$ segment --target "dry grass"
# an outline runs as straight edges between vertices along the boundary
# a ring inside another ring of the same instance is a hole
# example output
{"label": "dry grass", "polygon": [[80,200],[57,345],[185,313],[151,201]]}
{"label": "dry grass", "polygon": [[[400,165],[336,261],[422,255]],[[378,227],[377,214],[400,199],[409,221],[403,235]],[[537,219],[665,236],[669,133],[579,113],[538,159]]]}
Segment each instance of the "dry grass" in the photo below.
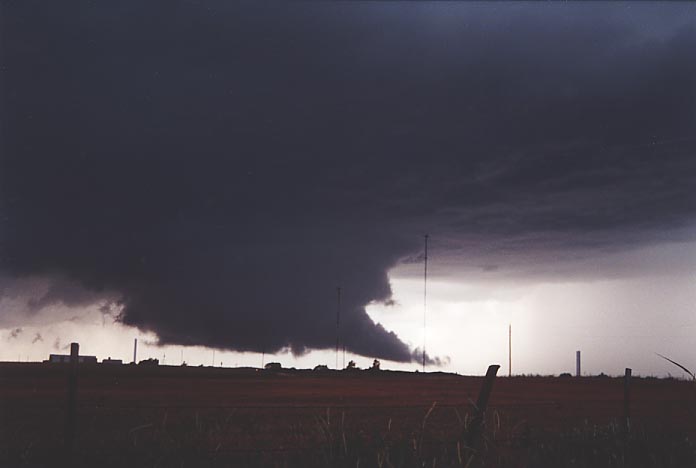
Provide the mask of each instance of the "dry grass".
{"label": "dry grass", "polygon": [[[537,378],[498,379],[486,417],[481,444],[474,449],[466,444],[473,413],[471,400],[482,379],[432,376],[332,376],[319,378],[309,373],[299,377],[250,378],[224,374],[214,380],[199,378],[188,369],[182,378],[166,370],[161,376],[127,374],[125,369],[117,384],[110,375],[82,375],[77,440],[79,466],[141,467],[407,467],[675,467],[696,466],[696,451],[691,441],[689,408],[693,409],[693,387],[680,381],[635,379],[635,416],[629,434],[615,420],[621,409],[621,379],[590,379],[572,380]],[[0,374],[0,466],[55,466],[62,446],[64,380],[58,372],[53,380],[39,371],[25,375]],[[209,404],[222,396],[227,398],[221,407]],[[350,400],[361,403],[351,407]],[[289,402],[301,402],[294,408]]]}

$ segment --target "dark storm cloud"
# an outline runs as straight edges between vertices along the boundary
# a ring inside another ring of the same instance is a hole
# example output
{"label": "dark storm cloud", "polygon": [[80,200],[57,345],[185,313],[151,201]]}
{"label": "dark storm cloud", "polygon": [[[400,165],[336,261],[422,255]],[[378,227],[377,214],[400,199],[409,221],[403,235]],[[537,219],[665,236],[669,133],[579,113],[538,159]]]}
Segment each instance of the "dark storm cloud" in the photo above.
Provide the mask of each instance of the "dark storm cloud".
{"label": "dark storm cloud", "polygon": [[1,262],[7,275],[45,275],[81,283],[87,295],[58,284],[34,304],[78,302],[90,294],[119,300],[122,322],[157,332],[162,343],[200,344],[249,351],[290,349],[298,353],[335,344],[335,286],[343,286],[343,335],[351,352],[400,361],[418,360],[418,353],[367,315],[365,305],[391,299],[387,271],[404,259],[418,262],[424,232],[429,232],[441,256],[464,254],[497,271],[502,263],[614,249],[693,237],[695,162],[696,14],[692,5],[669,4],[658,10],[649,5],[492,5],[397,3],[161,3],[83,3],[80,7],[6,2],[2,11],[2,73]]}
{"label": "dark storm cloud", "polygon": [[[77,282],[73,280],[69,280],[64,277],[54,276],[50,281],[46,283],[43,290],[30,296],[26,306],[28,312],[37,312],[50,305],[61,304],[68,307],[77,307],[90,305],[98,302],[105,297],[109,297],[108,292],[102,289],[95,291],[86,289]],[[99,310],[103,313],[108,313],[110,309],[110,302],[100,306]]]}

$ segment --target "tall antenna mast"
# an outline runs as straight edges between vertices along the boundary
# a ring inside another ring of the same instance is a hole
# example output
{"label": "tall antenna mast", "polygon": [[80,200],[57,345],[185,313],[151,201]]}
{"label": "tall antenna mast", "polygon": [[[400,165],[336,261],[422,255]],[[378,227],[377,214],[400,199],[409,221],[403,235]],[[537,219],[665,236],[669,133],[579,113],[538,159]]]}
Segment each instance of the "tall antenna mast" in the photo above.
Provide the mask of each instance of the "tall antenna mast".
{"label": "tall antenna mast", "polygon": [[511,341],[511,323],[509,326],[509,377],[511,377],[512,363]]}
{"label": "tall antenna mast", "polygon": [[337,286],[337,298],[336,321],[336,364],[335,366],[338,370],[338,356],[339,348],[340,326],[340,306],[341,288]]}
{"label": "tall antenna mast", "polygon": [[427,276],[428,254],[428,240],[429,236],[426,234],[424,237],[424,284],[423,297],[424,301],[423,320],[423,343],[422,360],[422,364],[423,372],[425,372],[426,350],[426,322],[427,300]]}

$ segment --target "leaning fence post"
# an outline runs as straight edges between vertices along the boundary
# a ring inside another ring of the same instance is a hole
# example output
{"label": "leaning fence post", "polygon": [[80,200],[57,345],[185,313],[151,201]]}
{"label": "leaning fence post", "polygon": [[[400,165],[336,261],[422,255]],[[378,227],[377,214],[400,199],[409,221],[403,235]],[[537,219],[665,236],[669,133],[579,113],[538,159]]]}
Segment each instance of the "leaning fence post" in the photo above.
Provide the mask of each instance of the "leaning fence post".
{"label": "leaning fence post", "polygon": [[79,357],[79,343],[71,343],[70,351],[70,359],[67,383],[68,383],[65,432],[65,444],[66,466],[70,463],[73,455],[76,419],[76,404],[77,376]]}
{"label": "leaning fence post", "polygon": [[473,449],[481,435],[484,420],[485,412],[496,375],[500,367],[499,365],[490,365],[488,369],[481,389],[479,395],[471,422],[467,437],[467,446]]}
{"label": "leaning fence post", "polygon": [[624,385],[624,423],[626,432],[630,431],[630,388],[632,369],[630,368],[625,368]]}

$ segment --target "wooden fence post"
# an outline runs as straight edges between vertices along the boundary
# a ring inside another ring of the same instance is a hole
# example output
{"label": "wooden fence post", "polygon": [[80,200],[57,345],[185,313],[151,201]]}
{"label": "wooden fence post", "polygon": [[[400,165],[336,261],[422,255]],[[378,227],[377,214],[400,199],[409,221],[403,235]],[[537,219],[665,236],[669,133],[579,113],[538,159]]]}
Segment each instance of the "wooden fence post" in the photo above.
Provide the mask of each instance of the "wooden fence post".
{"label": "wooden fence post", "polygon": [[630,368],[625,368],[624,385],[624,424],[626,432],[630,431],[630,388],[632,369]]}
{"label": "wooden fence post", "polygon": [[467,446],[473,450],[480,437],[482,432],[486,408],[497,372],[501,366],[498,365],[489,365],[474,411],[474,414],[471,421],[466,440]]}
{"label": "wooden fence post", "polygon": [[65,436],[65,458],[66,462],[65,466],[70,466],[72,462],[74,447],[76,416],[76,403],[77,381],[77,376],[79,357],[79,343],[71,343],[70,351],[70,359],[67,383],[68,384],[66,413]]}

